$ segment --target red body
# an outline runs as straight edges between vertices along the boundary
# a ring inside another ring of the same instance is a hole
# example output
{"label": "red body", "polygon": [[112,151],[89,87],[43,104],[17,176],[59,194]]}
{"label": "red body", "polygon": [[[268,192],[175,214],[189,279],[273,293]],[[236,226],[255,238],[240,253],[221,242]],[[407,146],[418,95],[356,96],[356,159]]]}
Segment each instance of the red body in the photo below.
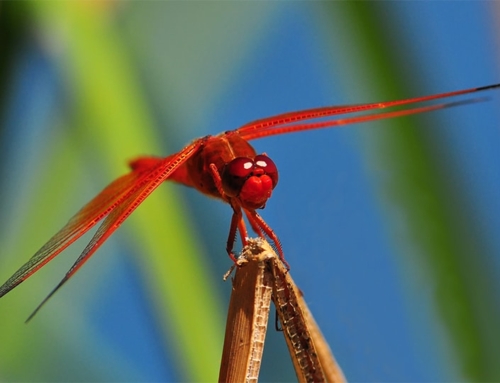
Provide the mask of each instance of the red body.
{"label": "red body", "polygon": [[214,164],[221,175],[225,166],[237,157],[244,157],[255,158],[256,152],[254,148],[245,140],[240,135],[237,131],[230,131],[217,136],[209,136],[202,139],[204,142],[197,153],[176,170],[172,176],[172,180],[195,188],[201,192],[212,197],[224,199],[220,194],[214,182],[210,169],[210,164]]}
{"label": "red body", "polygon": [[[219,199],[224,199],[219,192],[211,175],[210,170],[210,164],[214,164],[220,174],[223,172],[224,166],[237,157],[244,157],[255,158],[256,152],[254,148],[245,140],[241,136],[237,131],[229,131],[216,136],[209,136],[199,139],[202,143],[197,151],[185,162],[178,167],[171,175],[168,180],[180,183],[186,186],[195,188],[204,194]],[[132,170],[138,170],[143,171],[156,165],[166,159],[160,157],[140,157],[130,162],[129,165]],[[165,158],[167,159],[172,158],[177,155],[175,154]]]}

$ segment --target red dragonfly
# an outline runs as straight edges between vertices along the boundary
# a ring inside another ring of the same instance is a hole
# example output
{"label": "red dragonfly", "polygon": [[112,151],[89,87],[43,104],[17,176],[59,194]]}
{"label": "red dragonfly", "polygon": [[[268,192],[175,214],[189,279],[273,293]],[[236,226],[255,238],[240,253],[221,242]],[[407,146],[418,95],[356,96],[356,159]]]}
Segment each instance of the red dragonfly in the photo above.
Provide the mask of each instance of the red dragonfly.
{"label": "red dragonfly", "polygon": [[[254,232],[261,237],[266,237],[272,241],[282,261],[287,265],[279,239],[255,210],[264,208],[278,182],[278,170],[272,160],[264,154],[258,155],[248,141],[259,138],[289,133],[351,124],[420,113],[480,101],[476,98],[431,105],[417,106],[384,112],[378,110],[392,107],[414,104],[499,88],[500,84],[487,86],[403,100],[347,106],[334,106],[310,109],[282,114],[254,121],[232,131],[228,131],[215,136],[208,136],[195,140],[180,151],[167,157],[141,157],[129,163],[131,171],[111,183],[71,218],[68,223],[45,244],[10,278],[0,288],[0,297],[6,294],[59,254],[99,222],[104,220],[88,244],[64,277],[28,318],[28,322],[55,292],[66,283],[143,201],[164,181],[169,180],[193,187],[205,194],[222,200],[230,205],[233,211],[226,247],[231,259],[236,262],[233,248],[238,231],[243,245],[247,243],[248,234],[243,217],[244,212]],[[333,119],[327,117],[372,111],[363,115]],[[310,122],[321,117],[321,121]]]}

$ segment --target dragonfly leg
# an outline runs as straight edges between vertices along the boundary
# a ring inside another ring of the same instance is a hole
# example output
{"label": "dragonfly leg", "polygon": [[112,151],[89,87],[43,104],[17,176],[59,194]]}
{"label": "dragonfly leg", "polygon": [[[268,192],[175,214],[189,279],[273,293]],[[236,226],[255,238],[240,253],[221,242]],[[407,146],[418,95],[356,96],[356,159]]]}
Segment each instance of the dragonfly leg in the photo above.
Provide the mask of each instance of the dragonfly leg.
{"label": "dragonfly leg", "polygon": [[262,228],[258,225],[257,225],[255,221],[249,218],[248,217],[249,216],[247,212],[247,217],[251,226],[253,231],[260,237],[263,238],[265,238],[265,235],[261,229]]}
{"label": "dragonfly leg", "polygon": [[215,164],[211,163],[210,168],[211,174],[215,185],[221,197],[229,203],[233,209],[233,215],[231,221],[229,233],[227,241],[226,249],[229,256],[236,265],[238,260],[233,252],[233,249],[236,238],[237,231],[239,231],[241,239],[243,246],[245,246],[247,242],[247,238],[248,234],[243,220],[241,208],[237,202],[231,198],[226,195],[222,187],[222,180],[219,172]]}
{"label": "dragonfly leg", "polygon": [[290,267],[288,263],[285,259],[281,244],[278,237],[274,232],[269,226],[255,210],[245,209],[244,210],[252,227],[258,235],[262,236],[262,231],[274,244],[275,248],[277,251],[280,259],[289,271]]}
{"label": "dragonfly leg", "polygon": [[244,234],[241,232],[242,212],[240,207],[234,207],[232,204],[233,209],[233,213],[230,226],[227,242],[226,249],[229,256],[234,263],[237,264],[237,258],[233,252],[233,248],[236,238],[237,230],[240,229],[240,234],[242,235],[242,239],[243,243],[246,243],[246,239],[243,240],[244,235],[246,238],[246,230],[243,223]]}
{"label": "dragonfly leg", "polygon": [[242,240],[242,245],[243,247],[247,246],[248,242],[248,233],[243,217],[242,217],[238,225],[238,230],[240,234],[241,242]]}
{"label": "dragonfly leg", "polygon": [[219,172],[215,164],[211,162],[210,167],[210,169],[212,177],[214,181],[214,183],[222,199],[229,202],[229,198],[224,191],[222,185],[222,180]]}

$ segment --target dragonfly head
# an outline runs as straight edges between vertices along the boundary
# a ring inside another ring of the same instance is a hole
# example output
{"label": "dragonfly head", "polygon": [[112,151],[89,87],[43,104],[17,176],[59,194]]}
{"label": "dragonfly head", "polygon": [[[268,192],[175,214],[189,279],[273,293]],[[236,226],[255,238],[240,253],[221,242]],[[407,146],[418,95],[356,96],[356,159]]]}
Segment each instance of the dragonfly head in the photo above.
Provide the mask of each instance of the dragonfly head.
{"label": "dragonfly head", "polygon": [[266,202],[271,197],[272,191],[278,183],[278,173],[277,168],[273,161],[268,157],[264,155],[257,155],[254,159],[247,157],[239,157],[235,158],[224,167],[222,174],[222,187],[227,196],[240,199],[239,200],[243,208],[254,209],[264,208]]}

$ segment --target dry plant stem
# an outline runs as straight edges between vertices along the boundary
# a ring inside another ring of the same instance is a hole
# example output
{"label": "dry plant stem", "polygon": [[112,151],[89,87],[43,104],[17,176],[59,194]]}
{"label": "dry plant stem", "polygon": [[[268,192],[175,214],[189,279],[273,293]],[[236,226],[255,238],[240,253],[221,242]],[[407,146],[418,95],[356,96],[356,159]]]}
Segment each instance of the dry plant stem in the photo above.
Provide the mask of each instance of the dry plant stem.
{"label": "dry plant stem", "polygon": [[329,346],[322,334],[317,324],[307,306],[304,300],[300,290],[298,290],[299,296],[298,301],[304,315],[307,326],[316,347],[317,354],[325,376],[326,376],[328,382],[335,383],[339,383],[346,382],[345,376],[337,363]]}
{"label": "dry plant stem", "polygon": [[273,298],[283,329],[286,341],[295,369],[299,382],[327,382],[336,383],[347,382],[330,349],[306,304],[301,291],[297,287],[282,262],[276,257],[269,260],[273,276]]}
{"label": "dry plant stem", "polygon": [[[267,326],[271,296],[275,304],[292,360],[299,382],[321,382],[342,383],[346,381],[343,374],[322,334],[312,316],[304,300],[301,292],[296,286],[286,268],[269,244],[261,238],[247,240],[247,245],[238,260],[238,267],[233,284],[233,289],[229,308],[219,382],[256,382],[258,378]],[[234,268],[224,275],[226,279]]]}
{"label": "dry plant stem", "polygon": [[272,277],[269,271],[266,272],[266,263],[260,257],[265,257],[266,253],[258,252],[257,257],[252,252],[253,248],[249,244],[238,260],[245,267],[238,267],[233,282],[233,289],[229,306],[219,380],[219,382],[256,382],[259,374],[269,314],[272,291]]}
{"label": "dry plant stem", "polygon": [[298,295],[294,287],[286,277],[288,273],[282,271],[278,260],[271,260],[271,268],[273,275],[273,300],[276,307],[278,316],[280,320],[285,338],[299,382],[326,382],[327,380],[317,354],[316,348],[311,335],[307,327],[306,320],[301,307],[299,307]]}

